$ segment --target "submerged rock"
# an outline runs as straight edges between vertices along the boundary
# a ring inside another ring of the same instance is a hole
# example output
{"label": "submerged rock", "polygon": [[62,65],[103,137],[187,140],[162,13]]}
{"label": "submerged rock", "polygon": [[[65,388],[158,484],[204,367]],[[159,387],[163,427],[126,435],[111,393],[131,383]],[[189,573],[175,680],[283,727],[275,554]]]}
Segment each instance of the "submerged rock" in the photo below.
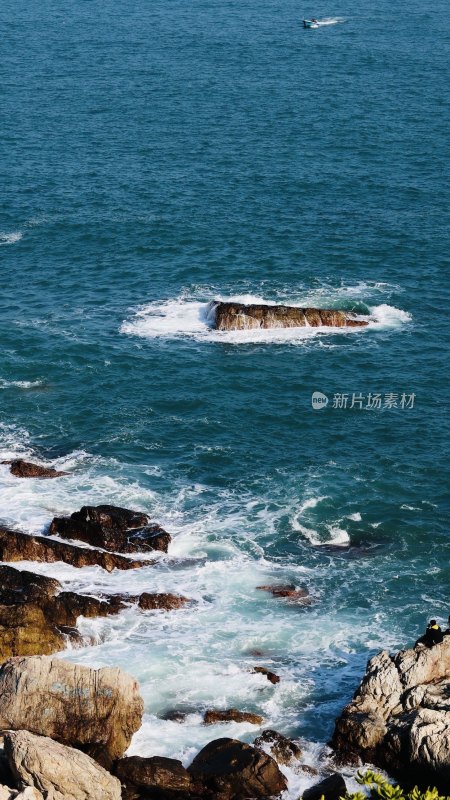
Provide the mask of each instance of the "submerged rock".
{"label": "submerged rock", "polygon": [[276,797],[287,788],[287,781],[273,758],[251,746],[240,741],[228,738],[222,738],[211,742],[202,749],[194,759],[188,771],[193,778],[204,785],[204,796],[208,798],[221,798],[221,800],[246,800],[250,798],[265,798]]}
{"label": "submerged rock", "polygon": [[350,313],[342,311],[330,309],[306,308],[278,305],[252,304],[248,305],[240,303],[215,301],[209,304],[209,318],[213,320],[214,327],[220,331],[275,328],[312,327],[328,326],[335,327],[367,327],[368,321],[358,319]]}
{"label": "submerged rock", "polygon": [[120,800],[121,795],[120,781],[114,777],[86,754],[46,737],[34,735],[25,730],[9,732],[5,735],[5,751],[12,770],[20,786],[34,786],[43,792],[47,800]]}
{"label": "submerged rock", "polygon": [[144,592],[140,596],[138,602],[139,607],[143,610],[175,610],[181,608],[188,603],[191,602],[188,598],[170,593],[159,593],[153,594]]}
{"label": "submerged rock", "polygon": [[10,530],[6,528],[0,528],[0,561],[14,562],[24,560],[51,563],[59,561],[66,563],[78,568],[80,567],[97,565],[110,572],[114,569],[131,569],[150,565],[154,562],[132,559],[125,556],[96,549],[74,545],[42,536],[32,536],[21,532]]}
{"label": "submerged rock", "polygon": [[280,764],[286,765],[290,765],[301,757],[302,751],[299,745],[289,738],[274,730],[267,729],[254,741],[254,747],[265,752],[269,751],[271,756]]}
{"label": "submerged rock", "polygon": [[95,670],[88,667],[53,658],[37,657],[11,659],[0,668],[0,730],[26,730],[41,736],[48,736],[64,744],[79,748],[104,764],[121,757],[131,742],[132,735],[140,728],[143,711],[143,704],[137,681],[119,668],[103,668]]}
{"label": "submerged rock", "polygon": [[253,673],[260,674],[264,675],[270,683],[274,684],[274,685],[280,682],[280,677],[273,672],[264,667],[260,666],[255,666],[252,670]]}
{"label": "submerged rock", "polygon": [[162,527],[155,523],[150,523],[150,519],[146,514],[110,505],[83,506],[80,511],[72,513],[70,517],[54,517],[49,530],[50,534],[57,534],[63,538],[83,541],[95,547],[100,547],[109,551],[125,553],[144,552],[156,550],[167,552],[171,537]]}
{"label": "submerged rock", "polygon": [[357,763],[361,761],[374,763],[400,778],[405,777],[422,785],[435,784],[447,790],[450,785],[450,636],[445,636],[442,644],[438,644],[429,649],[422,645],[390,655],[386,650],[372,658],[368,663],[365,675],[351,702],[346,707],[337,721],[331,743],[341,762]]}
{"label": "submerged rock", "polygon": [[255,587],[259,590],[270,592],[274,597],[285,598],[291,603],[301,605],[309,605],[311,602],[307,588],[298,588],[292,584],[287,585],[262,585]]}
{"label": "submerged rock", "polygon": [[19,459],[0,462],[3,464],[10,465],[10,471],[14,476],[22,478],[55,478],[68,475],[69,473],[57,470],[39,465]]}
{"label": "submerged rock", "polygon": [[158,756],[147,758],[132,756],[121,759],[116,762],[114,770],[123,787],[123,797],[127,800],[149,796],[155,800],[183,800],[191,795],[194,785],[194,781],[189,773],[178,760]]}
{"label": "submerged rock", "polygon": [[244,722],[248,722],[255,725],[261,725],[263,722],[263,717],[257,714],[249,712],[243,712],[236,709],[220,710],[212,710],[214,709],[205,711],[204,720],[205,725],[226,722],[231,722],[231,721],[240,723]]}

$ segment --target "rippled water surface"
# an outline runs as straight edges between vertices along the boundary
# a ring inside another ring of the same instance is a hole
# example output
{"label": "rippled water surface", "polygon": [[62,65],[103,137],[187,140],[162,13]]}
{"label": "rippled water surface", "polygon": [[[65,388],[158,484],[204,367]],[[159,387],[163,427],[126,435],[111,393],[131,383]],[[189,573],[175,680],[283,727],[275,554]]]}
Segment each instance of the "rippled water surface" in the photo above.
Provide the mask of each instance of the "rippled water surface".
{"label": "rippled water surface", "polygon": [[[169,557],[144,570],[108,575],[99,569],[49,565],[32,567],[86,591],[176,591],[196,600],[196,605],[170,614],[127,611],[115,618],[80,623],[99,644],[67,655],[86,664],[120,664],[140,679],[147,714],[130,752],[175,756],[187,763],[203,743],[224,734],[252,741],[259,729],[250,725],[201,726],[201,714],[208,706],[260,711],[266,725],[303,738],[310,760],[317,760],[370,655],[381,647],[397,648],[412,642],[430,614],[445,619],[449,611],[448,516],[445,447],[449,437],[447,328],[449,227],[448,138],[450,21],[442,0],[427,18],[417,0],[395,16],[387,0],[310,6],[229,0],[155,1],[7,2],[3,4],[3,47],[0,55],[3,183],[0,231],[2,294],[0,373],[0,446],[3,459],[19,453],[67,469],[71,477],[49,482],[18,481],[0,466],[0,516],[27,532],[43,531],[55,514],[69,513],[86,503],[108,502],[145,510],[174,535]],[[313,329],[216,333],[208,325],[207,304],[216,298],[342,308],[366,316],[371,322],[365,330]],[[310,589],[312,605],[298,608],[255,588],[266,583],[292,583]],[[256,665],[268,666],[282,677],[277,686],[250,671]],[[167,711],[182,706],[190,712],[184,724],[162,720]],[[328,406],[315,411],[310,402],[314,390],[328,395]],[[328,24],[304,32],[300,21],[311,14]],[[348,395],[347,408],[334,408],[342,394]],[[291,797],[298,796],[298,781],[291,775]]]}

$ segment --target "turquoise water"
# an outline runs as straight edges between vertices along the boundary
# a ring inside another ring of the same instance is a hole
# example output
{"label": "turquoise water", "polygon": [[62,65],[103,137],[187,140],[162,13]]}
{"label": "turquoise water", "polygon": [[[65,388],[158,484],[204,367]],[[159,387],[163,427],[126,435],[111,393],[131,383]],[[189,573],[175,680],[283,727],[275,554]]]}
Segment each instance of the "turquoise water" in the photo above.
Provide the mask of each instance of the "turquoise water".
{"label": "turquoise water", "polygon": [[[69,656],[91,664],[119,663],[141,679],[147,715],[132,752],[178,756],[186,763],[204,742],[221,734],[253,740],[258,730],[252,725],[202,727],[195,711],[183,725],[161,720],[164,712],[183,703],[194,709],[232,706],[261,711],[268,725],[304,737],[314,758],[328,739],[337,713],[353,691],[369,655],[384,646],[395,648],[412,642],[431,614],[445,620],[449,611],[448,510],[445,450],[449,435],[447,330],[449,225],[448,138],[450,22],[444,2],[437,2],[430,17],[416,0],[394,18],[386,0],[371,8],[359,0],[337,6],[238,2],[118,2],[4,3],[1,78],[3,188],[0,227],[3,307],[1,317],[1,455],[24,454],[70,469],[71,477],[57,482],[19,482],[0,468],[1,519],[29,531],[42,531],[56,513],[69,513],[87,502],[110,502],[146,510],[175,536],[170,555],[182,559],[175,570],[163,557],[158,567],[120,576],[54,565],[39,568],[83,589],[173,590],[197,599],[196,607],[167,616],[128,611],[115,620],[82,623],[99,644]],[[345,308],[370,318],[367,330],[213,333],[206,323],[206,304],[216,297]],[[337,393],[379,394],[415,395],[413,408],[332,408]],[[309,587],[314,603],[307,609],[293,608],[255,589],[260,583],[291,582]],[[283,678],[277,687],[248,671],[257,659]],[[305,32],[300,20],[312,14],[331,23]],[[327,408],[313,411],[310,399],[315,390],[330,397]]]}

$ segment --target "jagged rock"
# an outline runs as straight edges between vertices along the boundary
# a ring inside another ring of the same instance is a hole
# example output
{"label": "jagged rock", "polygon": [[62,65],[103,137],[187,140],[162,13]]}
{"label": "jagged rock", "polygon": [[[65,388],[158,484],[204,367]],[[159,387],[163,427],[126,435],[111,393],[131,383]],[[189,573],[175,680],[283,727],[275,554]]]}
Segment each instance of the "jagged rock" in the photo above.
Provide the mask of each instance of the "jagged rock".
{"label": "jagged rock", "polygon": [[330,327],[364,327],[369,323],[365,320],[357,319],[355,315],[342,311],[329,309],[303,308],[279,305],[251,304],[247,305],[242,303],[213,301],[209,304],[208,315],[216,329],[221,331],[255,329],[280,328],[332,326]]}
{"label": "jagged rock", "polygon": [[345,708],[336,724],[332,744],[341,762],[357,763],[361,761],[375,763],[401,779],[408,773],[408,778],[422,785],[432,783],[447,790],[450,783],[450,636],[445,636],[442,644],[438,644],[429,649],[420,645],[413,649],[401,651],[393,656],[384,650],[368,662],[366,673],[350,704]]}
{"label": "jagged rock", "polygon": [[346,784],[344,779],[339,773],[334,773],[323,780],[318,784],[306,790],[303,794],[303,800],[320,800],[323,796],[325,800],[338,800],[345,797],[347,790]]}
{"label": "jagged rock", "polygon": [[80,511],[72,513],[71,517],[54,517],[49,530],[50,534],[57,534],[66,539],[81,540],[95,547],[100,547],[110,551],[123,553],[142,552],[157,550],[166,552],[171,539],[170,535],[158,525],[150,522],[149,518],[146,514],[110,505],[83,506]]}
{"label": "jagged rock", "polygon": [[253,668],[252,672],[257,674],[261,674],[265,676],[269,682],[275,685],[280,682],[280,677],[266,668],[261,666],[257,666]]}
{"label": "jagged rock", "polygon": [[263,717],[257,714],[249,712],[243,712],[236,709],[220,710],[212,710],[214,709],[205,711],[204,720],[204,724],[212,724],[224,722],[231,722],[231,721],[240,723],[244,722],[248,722],[255,725],[261,725],[263,722]]}
{"label": "jagged rock", "polygon": [[149,758],[144,758],[136,756],[131,756],[120,760],[116,762],[114,771],[124,787],[124,794],[127,800],[149,796],[157,800],[183,800],[191,795],[194,786],[194,782],[189,773],[178,760],[157,756]]}
{"label": "jagged rock", "polygon": [[255,587],[259,590],[270,592],[274,597],[285,598],[290,603],[301,605],[309,605],[311,602],[307,588],[298,588],[292,584],[287,585],[262,585]]}
{"label": "jagged rock", "polygon": [[75,567],[98,565],[109,572],[115,569],[130,569],[147,566],[153,563],[149,561],[141,561],[117,554],[86,547],[81,547],[52,539],[44,536],[32,536],[21,532],[10,530],[6,528],[0,528],[0,561],[14,562],[24,560],[51,563],[59,561],[70,564]]}
{"label": "jagged rock", "polygon": [[25,730],[5,734],[5,750],[12,770],[21,786],[32,785],[41,791],[48,800],[120,800],[121,796],[120,780],[110,774],[91,758],[77,749],[71,748],[44,736],[37,736]]}
{"label": "jagged rock", "polygon": [[0,788],[0,800],[15,800],[17,797],[18,792],[6,786],[1,785]]}
{"label": "jagged rock", "polygon": [[55,478],[68,475],[69,473],[57,470],[39,465],[19,459],[0,462],[3,464],[10,465],[10,471],[14,476],[22,478]]}
{"label": "jagged rock", "polygon": [[153,594],[144,592],[140,595],[138,603],[139,607],[143,610],[173,610],[182,608],[185,604],[191,602],[185,597],[176,595],[169,593],[159,593]]}
{"label": "jagged rock", "polygon": [[219,798],[223,800],[245,800],[249,798],[263,798],[276,797],[287,788],[287,782],[275,761],[269,756],[242,742],[228,738],[223,738],[211,742],[199,752],[188,769],[191,776],[202,783],[205,788],[204,796],[208,798]]}
{"label": "jagged rock", "polygon": [[49,655],[65,648],[68,636],[73,643],[82,644],[81,636],[75,627],[79,616],[94,617],[116,614],[130,602],[137,602],[138,598],[128,598],[120,595],[107,597],[103,599],[61,591],[61,585],[54,579],[21,570],[5,565],[0,565],[0,660],[4,661],[11,656]]}
{"label": "jagged rock", "polygon": [[279,763],[285,765],[289,765],[298,760],[302,754],[301,748],[293,740],[274,730],[267,729],[254,741],[254,747],[265,752],[270,751],[270,755]]}
{"label": "jagged rock", "polygon": [[143,703],[137,682],[129,675],[118,668],[103,668],[95,670],[85,666],[53,658],[39,656],[35,657],[11,659],[0,668],[0,730],[20,730],[25,728],[30,732],[43,736],[48,736],[64,744],[79,748],[105,764],[122,756],[130,743],[132,736],[140,727],[143,711]]}

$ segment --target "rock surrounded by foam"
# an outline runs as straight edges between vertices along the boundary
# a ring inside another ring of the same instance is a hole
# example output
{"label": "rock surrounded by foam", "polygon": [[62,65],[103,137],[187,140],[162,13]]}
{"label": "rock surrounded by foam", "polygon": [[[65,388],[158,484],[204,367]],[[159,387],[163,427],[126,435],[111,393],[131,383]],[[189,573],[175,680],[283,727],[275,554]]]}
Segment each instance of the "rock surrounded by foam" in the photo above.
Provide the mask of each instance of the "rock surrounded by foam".
{"label": "rock surrounded by foam", "polygon": [[266,329],[271,328],[320,327],[363,327],[368,325],[368,321],[359,319],[353,315],[343,311],[330,309],[307,308],[279,305],[251,304],[247,305],[242,303],[215,301],[210,304],[208,316],[215,328],[220,331],[241,330],[260,328]]}
{"label": "rock surrounded by foam", "polygon": [[18,531],[14,531],[6,528],[0,528],[0,560],[10,562],[25,561],[33,561],[49,563],[62,562],[78,568],[97,565],[110,572],[114,569],[126,570],[146,566],[155,562],[137,560],[126,556],[97,549],[78,546],[43,536],[32,536]]}
{"label": "rock surrounded by foam", "polygon": [[12,460],[2,461],[1,464],[10,465],[10,471],[15,477],[26,478],[37,478],[44,479],[61,477],[69,474],[66,472],[58,471],[53,468],[46,467],[42,465],[38,465],[21,459],[14,459]]}
{"label": "rock surrounded by foam", "polygon": [[336,724],[332,743],[342,762],[370,762],[380,766],[400,777],[405,776],[422,784],[430,782],[448,789],[450,778],[450,636],[445,636],[443,643],[428,649],[423,645],[391,655],[386,651],[381,652],[368,662],[366,673],[350,704],[346,706]]}
{"label": "rock surrounded by foam", "polygon": [[89,544],[109,551],[125,553],[142,552],[156,550],[167,552],[171,537],[162,527],[155,523],[151,523],[147,514],[111,505],[101,505],[97,506],[83,506],[80,511],[72,513],[70,517],[55,517],[50,526],[49,532],[67,539],[81,540]]}

